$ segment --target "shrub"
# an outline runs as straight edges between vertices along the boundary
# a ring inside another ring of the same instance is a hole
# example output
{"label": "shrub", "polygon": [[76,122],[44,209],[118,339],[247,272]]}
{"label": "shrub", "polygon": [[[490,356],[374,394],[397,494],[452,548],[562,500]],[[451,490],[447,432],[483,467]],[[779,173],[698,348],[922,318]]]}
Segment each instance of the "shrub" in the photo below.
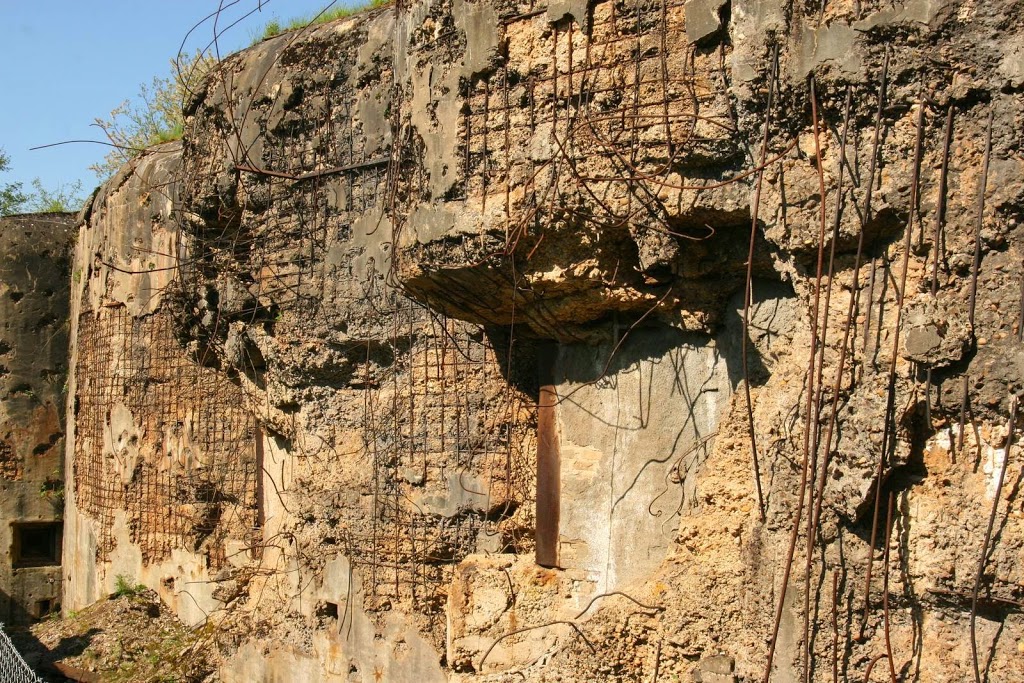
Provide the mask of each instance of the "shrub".
{"label": "shrub", "polygon": [[[0,184],[0,216],[29,212],[42,213],[71,212],[77,211],[83,203],[82,186],[80,181],[68,184],[62,184],[51,190],[45,187],[38,177],[31,182],[32,191],[25,192],[22,182]],[[0,172],[9,170],[9,158],[0,148]]]}
{"label": "shrub", "polygon": [[[18,182],[14,183],[7,183],[0,185],[0,216],[18,213],[23,205],[27,202],[28,196],[24,193],[21,183]],[[0,148],[0,172],[4,172],[9,170],[9,157]]]}
{"label": "shrub", "polygon": [[27,209],[32,212],[43,213],[77,212],[81,207],[84,201],[81,180],[68,184],[59,184],[56,188],[51,190],[44,187],[40,179],[36,178],[31,182],[34,192],[30,194],[27,203]]}
{"label": "shrub", "polygon": [[111,111],[109,119],[97,118],[94,124],[104,132],[113,147],[101,162],[90,167],[102,181],[116,172],[119,167],[149,147],[181,138],[184,130],[184,103],[203,79],[217,63],[213,57],[198,51],[190,55],[179,55],[177,59],[170,60],[171,74],[166,77],[155,77],[149,85],[143,84],[135,101],[127,100]]}

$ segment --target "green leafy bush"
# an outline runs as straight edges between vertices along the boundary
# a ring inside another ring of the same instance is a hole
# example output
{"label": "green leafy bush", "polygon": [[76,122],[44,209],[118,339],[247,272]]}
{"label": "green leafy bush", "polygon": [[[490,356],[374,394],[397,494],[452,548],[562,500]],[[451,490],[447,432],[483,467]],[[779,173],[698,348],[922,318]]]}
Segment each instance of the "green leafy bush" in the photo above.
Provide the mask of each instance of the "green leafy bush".
{"label": "green leafy bush", "polygon": [[81,181],[77,181],[67,184],[59,184],[53,189],[49,189],[44,186],[39,178],[35,178],[31,183],[34,191],[29,195],[27,206],[29,211],[37,213],[48,213],[77,212],[81,207],[84,201]]}
{"label": "green leafy bush", "polygon": [[[0,185],[0,216],[7,215],[19,212],[20,208],[27,202],[28,197],[23,190],[22,183],[7,183]],[[9,170],[9,157],[0,148],[0,172],[5,172]]]}
{"label": "green leafy bush", "polygon": [[218,61],[211,56],[198,51],[190,55],[179,55],[178,59],[170,59],[171,73],[166,77],[154,77],[150,84],[142,84],[136,100],[126,100],[113,110],[108,118],[97,118],[93,124],[102,130],[113,146],[103,161],[90,167],[102,181],[111,176],[125,163],[149,147],[182,138],[184,128],[184,103]]}
{"label": "green leafy bush", "polygon": [[[22,182],[7,183],[0,185],[0,216],[22,213],[50,213],[78,211],[83,203],[82,185],[80,181],[68,184],[60,184],[54,189],[46,188],[38,177],[31,182],[32,191],[26,191]],[[0,172],[9,171],[9,157],[0,148]]]}

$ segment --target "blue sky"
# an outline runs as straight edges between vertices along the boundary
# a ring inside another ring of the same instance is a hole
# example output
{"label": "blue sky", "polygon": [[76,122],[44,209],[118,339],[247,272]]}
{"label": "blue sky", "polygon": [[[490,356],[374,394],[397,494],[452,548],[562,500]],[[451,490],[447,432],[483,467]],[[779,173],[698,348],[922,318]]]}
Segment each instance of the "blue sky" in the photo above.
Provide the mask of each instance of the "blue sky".
{"label": "blue sky", "polygon": [[[74,139],[104,140],[102,131],[90,124],[98,117],[105,117],[123,100],[136,97],[140,84],[170,73],[169,60],[176,55],[183,40],[193,26],[224,4],[221,28],[253,10],[257,12],[226,32],[219,40],[222,55],[246,46],[270,19],[313,15],[332,2],[328,0],[143,0],[0,0],[0,146],[11,159],[11,171],[0,175],[0,184],[18,181],[28,184],[37,176],[48,189],[80,180],[86,195],[99,181],[87,167],[103,158],[108,148],[92,144],[71,144],[30,152],[30,147]],[[195,29],[185,45],[186,51],[204,47],[213,39],[213,24],[210,20]],[[335,6],[352,5],[354,0],[340,0]]]}

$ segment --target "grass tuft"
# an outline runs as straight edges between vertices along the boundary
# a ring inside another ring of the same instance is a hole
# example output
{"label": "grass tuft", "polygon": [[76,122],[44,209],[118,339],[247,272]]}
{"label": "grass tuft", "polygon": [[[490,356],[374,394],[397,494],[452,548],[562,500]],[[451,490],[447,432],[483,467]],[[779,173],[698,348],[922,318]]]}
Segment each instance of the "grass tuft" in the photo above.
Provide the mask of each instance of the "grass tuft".
{"label": "grass tuft", "polygon": [[134,597],[147,590],[146,586],[142,584],[133,584],[131,580],[128,576],[122,574],[116,576],[114,597],[120,598],[123,597]]}
{"label": "grass tuft", "polygon": [[384,7],[392,4],[395,0],[371,0],[365,4],[349,7],[339,7],[328,10],[317,15],[296,17],[284,22],[277,18],[271,19],[266,25],[261,33],[256,35],[252,41],[253,45],[281,34],[311,26],[315,26],[351,16],[369,10]]}

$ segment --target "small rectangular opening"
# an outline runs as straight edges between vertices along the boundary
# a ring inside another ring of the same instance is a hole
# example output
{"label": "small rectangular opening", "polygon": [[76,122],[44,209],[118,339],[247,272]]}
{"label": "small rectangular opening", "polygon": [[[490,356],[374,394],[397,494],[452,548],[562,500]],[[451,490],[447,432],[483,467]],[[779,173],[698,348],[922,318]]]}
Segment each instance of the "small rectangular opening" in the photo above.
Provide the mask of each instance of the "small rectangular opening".
{"label": "small rectangular opening", "polygon": [[12,529],[13,545],[11,554],[13,567],[18,568],[23,567],[56,566],[61,564],[62,529],[62,522],[32,522],[30,523],[12,523]]}
{"label": "small rectangular opening", "polygon": [[54,599],[44,599],[36,602],[35,617],[38,619],[42,619],[59,610],[59,606]]}

